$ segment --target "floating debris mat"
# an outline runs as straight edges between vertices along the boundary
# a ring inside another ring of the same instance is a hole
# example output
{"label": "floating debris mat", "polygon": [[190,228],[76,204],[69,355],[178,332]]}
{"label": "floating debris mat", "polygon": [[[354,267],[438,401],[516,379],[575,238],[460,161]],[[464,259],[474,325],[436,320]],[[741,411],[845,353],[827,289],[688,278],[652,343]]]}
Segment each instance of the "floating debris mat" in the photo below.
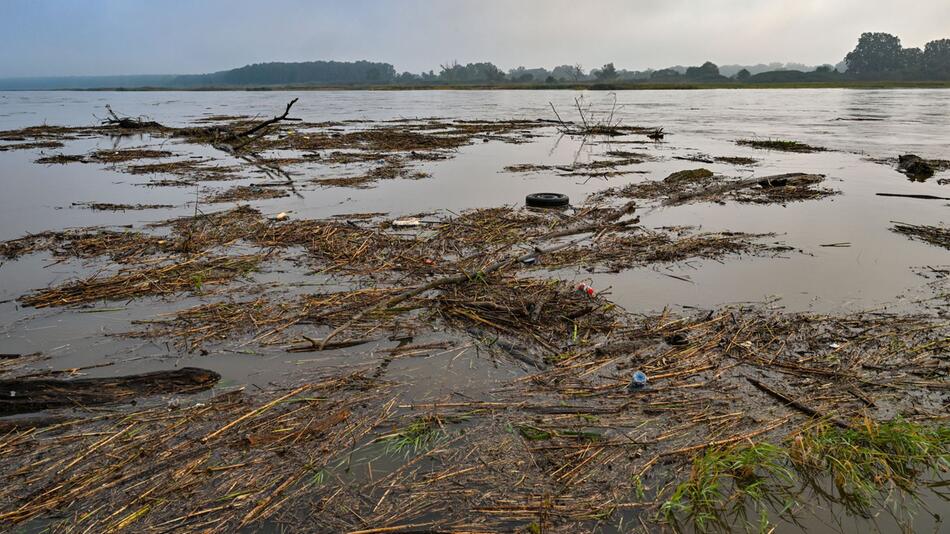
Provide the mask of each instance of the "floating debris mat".
{"label": "floating debris mat", "polygon": [[101,300],[125,300],[143,296],[166,295],[190,290],[199,292],[204,285],[223,284],[254,270],[262,259],[263,255],[244,255],[230,257],[198,258],[168,265],[135,269],[125,269],[112,276],[101,277],[97,275],[87,279],[67,283],[57,287],[41,290],[20,298],[19,302],[25,306],[40,308],[68,306],[89,303]]}

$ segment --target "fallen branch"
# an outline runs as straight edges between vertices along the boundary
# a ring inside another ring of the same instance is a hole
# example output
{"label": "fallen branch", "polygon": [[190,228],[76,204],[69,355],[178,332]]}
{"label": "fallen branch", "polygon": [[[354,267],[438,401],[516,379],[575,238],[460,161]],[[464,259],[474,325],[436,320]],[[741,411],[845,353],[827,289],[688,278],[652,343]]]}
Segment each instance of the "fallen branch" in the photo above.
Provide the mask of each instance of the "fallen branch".
{"label": "fallen branch", "polygon": [[154,121],[146,121],[141,118],[123,117],[119,117],[112,109],[108,104],[105,106],[110,118],[103,119],[100,123],[104,125],[117,126],[124,129],[142,129],[165,128],[163,125]]}
{"label": "fallen branch", "polygon": [[[272,118],[265,121],[245,131],[232,134],[229,138],[229,140],[233,140],[244,137],[249,137],[273,124],[283,121],[297,121],[302,119],[288,118],[288,115],[291,108],[298,100],[298,98],[293,98],[287,105],[283,114]],[[245,143],[234,148],[234,150],[239,150],[248,143],[246,141]]]}

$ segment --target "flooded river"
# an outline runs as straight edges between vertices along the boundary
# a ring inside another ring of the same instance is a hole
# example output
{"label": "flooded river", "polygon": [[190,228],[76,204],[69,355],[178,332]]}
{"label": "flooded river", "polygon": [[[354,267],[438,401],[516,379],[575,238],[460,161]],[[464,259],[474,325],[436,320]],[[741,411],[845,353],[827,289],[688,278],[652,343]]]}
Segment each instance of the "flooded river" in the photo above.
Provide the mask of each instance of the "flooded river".
{"label": "flooded river", "polygon": [[[793,248],[779,258],[731,258],[721,261],[698,261],[605,274],[576,273],[573,277],[610,290],[611,299],[632,312],[649,312],[677,306],[713,307],[733,303],[767,301],[791,311],[849,311],[900,307],[931,294],[926,278],[914,272],[949,263],[946,250],[890,232],[892,221],[934,225],[946,220],[947,201],[876,196],[880,193],[950,195],[939,174],[926,182],[910,181],[891,166],[870,161],[911,153],[938,159],[950,158],[950,92],[939,90],[787,90],[631,91],[618,93],[616,114],[621,124],[663,127],[668,134],[663,143],[632,146],[657,158],[637,166],[635,174],[606,178],[564,177],[551,172],[509,173],[502,169],[517,164],[569,165],[596,159],[608,150],[632,145],[591,145],[553,134],[525,144],[481,143],[459,149],[455,158],[424,165],[430,179],[380,181],[372,188],[302,187],[302,196],[254,202],[266,215],[287,211],[297,218],[319,218],[357,212],[385,212],[393,216],[523,204],[524,195],[544,190],[568,194],[575,203],[602,189],[662,177],[678,170],[701,167],[729,176],[746,177],[796,172],[825,173],[830,187],[843,193],[822,201],[771,205],[700,204],[653,210],[645,221],[651,227],[690,225],[709,231],[735,231],[776,234],[773,240]],[[552,119],[551,103],[569,120],[576,119],[575,98],[582,95],[597,112],[609,112],[613,98],[604,93],[513,91],[355,92],[0,92],[0,130],[14,129],[37,124],[86,125],[105,115],[105,104],[128,115],[143,115],[164,124],[181,125],[214,114],[274,115],[290,98],[301,98],[292,115],[311,121],[386,120],[436,117],[479,120]],[[193,213],[195,189],[185,187],[142,187],[143,178],[117,172],[104,165],[36,165],[37,151],[1,152],[0,240],[12,239],[28,233],[97,225],[135,225]],[[0,321],[5,331],[5,351],[57,354],[56,366],[77,367],[117,356],[131,347],[101,333],[125,331],[130,319],[153,316],[160,302],[123,302],[121,311],[79,315],[69,311],[38,312],[19,308],[13,300],[27,291],[76,276],[77,266],[50,263],[35,256],[0,265]],[[826,152],[803,154],[759,150],[735,145],[735,140],[751,138],[792,139],[830,149]],[[118,212],[77,209],[75,202],[170,204],[174,209]],[[202,363],[237,381],[247,381],[255,364],[206,359]],[[756,157],[761,163],[750,168],[679,160],[696,155]],[[65,153],[114,148],[112,140],[74,142]],[[141,140],[122,140],[119,146],[141,146]]]}
{"label": "flooded river", "polygon": [[[418,161],[412,169],[429,176],[380,180],[360,188],[331,186],[314,180],[348,174],[347,168],[304,164],[290,171],[299,194],[250,202],[210,204],[195,201],[233,186],[260,183],[263,177],[250,171],[228,182],[205,181],[194,187],[156,187],[146,178],[107,164],[37,164],[38,158],[55,154],[85,154],[133,147],[172,151],[190,157],[236,161],[213,148],[144,135],[119,138],[94,137],[65,141],[65,147],[0,151],[0,242],[44,231],[96,226],[142,229],[155,222],[249,204],[269,218],[284,212],[293,220],[320,219],[382,212],[388,219],[416,215],[446,217],[475,208],[522,207],[527,193],[562,192],[578,207],[597,192],[666,177],[674,172],[703,167],[718,175],[739,179],[798,172],[825,175],[823,186],[837,193],[819,200],[764,204],[710,202],[668,206],[643,201],[640,224],[653,229],[689,226],[695,231],[769,234],[759,240],[773,248],[766,254],[738,254],[621,269],[571,267],[550,273],[573,284],[584,282],[630,313],[647,315],[754,303],[770,310],[840,314],[874,310],[948,316],[946,275],[950,259],[946,249],[890,231],[895,223],[936,226],[949,223],[950,171],[917,182],[895,170],[897,156],[908,153],[935,160],[950,160],[950,90],[902,90],[798,89],[587,92],[557,91],[69,92],[0,92],[0,131],[39,125],[83,126],[99,122],[109,105],[120,114],[145,117],[168,126],[186,126],[213,115],[274,116],[293,98],[300,98],[290,115],[311,123],[354,124],[406,120],[554,121],[554,107],[565,120],[578,121],[577,98],[587,112],[624,126],[662,127],[666,135],[660,143],[633,136],[593,141],[559,134],[553,122],[517,143],[486,139],[457,148],[449,157]],[[183,308],[215,300],[193,295],[178,299],[142,298],[77,307],[39,309],[24,307],[16,299],[35,290],[96,274],[104,265],[75,259],[61,261],[43,252],[0,262],[0,354],[43,354],[30,370],[85,368],[85,376],[104,377],[193,365],[221,373],[222,385],[266,388],[299,374],[371,364],[380,359],[385,342],[313,354],[289,354],[285,345],[259,346],[247,340],[209,344],[204,351],[186,351],[168,340],[132,338],[122,335]],[[458,347],[428,359],[398,359],[386,368],[382,378],[411,384],[403,397],[419,403],[448,398],[489,398],[491,390],[526,374],[518,363],[487,361]],[[338,284],[296,263],[262,267],[249,281],[236,282],[236,291],[254,297],[257,285],[297,294]],[[569,176],[556,170],[600,161],[611,151],[631,151],[645,158],[626,172],[599,176]],[[765,150],[737,144],[736,140],[790,139],[827,150],[807,153]],[[163,204],[161,209],[98,212],[78,203]],[[919,529],[940,529],[942,524],[923,514]],[[734,164],[714,158],[752,158],[754,163]],[[518,165],[548,166],[516,172],[505,168]],[[878,194],[941,196],[940,200]],[[848,532],[863,528],[850,524],[837,526]],[[828,526],[820,521],[808,529],[817,532]],[[437,343],[442,337],[434,333],[424,340]]]}

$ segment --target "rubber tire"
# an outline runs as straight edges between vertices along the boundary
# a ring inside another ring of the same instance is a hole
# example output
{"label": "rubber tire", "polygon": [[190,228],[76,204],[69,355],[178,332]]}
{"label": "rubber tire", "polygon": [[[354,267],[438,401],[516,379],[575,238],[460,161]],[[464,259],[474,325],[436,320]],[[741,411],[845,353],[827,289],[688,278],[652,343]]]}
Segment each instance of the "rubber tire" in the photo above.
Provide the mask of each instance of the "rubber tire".
{"label": "rubber tire", "polygon": [[569,196],[558,193],[536,193],[526,195],[525,202],[528,207],[547,208],[563,207],[569,205]]}

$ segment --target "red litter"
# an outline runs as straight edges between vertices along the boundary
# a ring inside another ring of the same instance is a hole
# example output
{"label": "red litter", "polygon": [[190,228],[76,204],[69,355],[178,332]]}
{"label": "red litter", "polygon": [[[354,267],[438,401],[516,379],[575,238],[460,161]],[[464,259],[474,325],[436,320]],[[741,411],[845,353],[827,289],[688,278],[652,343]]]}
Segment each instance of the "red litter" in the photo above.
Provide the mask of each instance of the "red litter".
{"label": "red litter", "polygon": [[590,297],[594,297],[596,292],[594,288],[585,283],[581,283],[576,286],[576,291],[587,294]]}

